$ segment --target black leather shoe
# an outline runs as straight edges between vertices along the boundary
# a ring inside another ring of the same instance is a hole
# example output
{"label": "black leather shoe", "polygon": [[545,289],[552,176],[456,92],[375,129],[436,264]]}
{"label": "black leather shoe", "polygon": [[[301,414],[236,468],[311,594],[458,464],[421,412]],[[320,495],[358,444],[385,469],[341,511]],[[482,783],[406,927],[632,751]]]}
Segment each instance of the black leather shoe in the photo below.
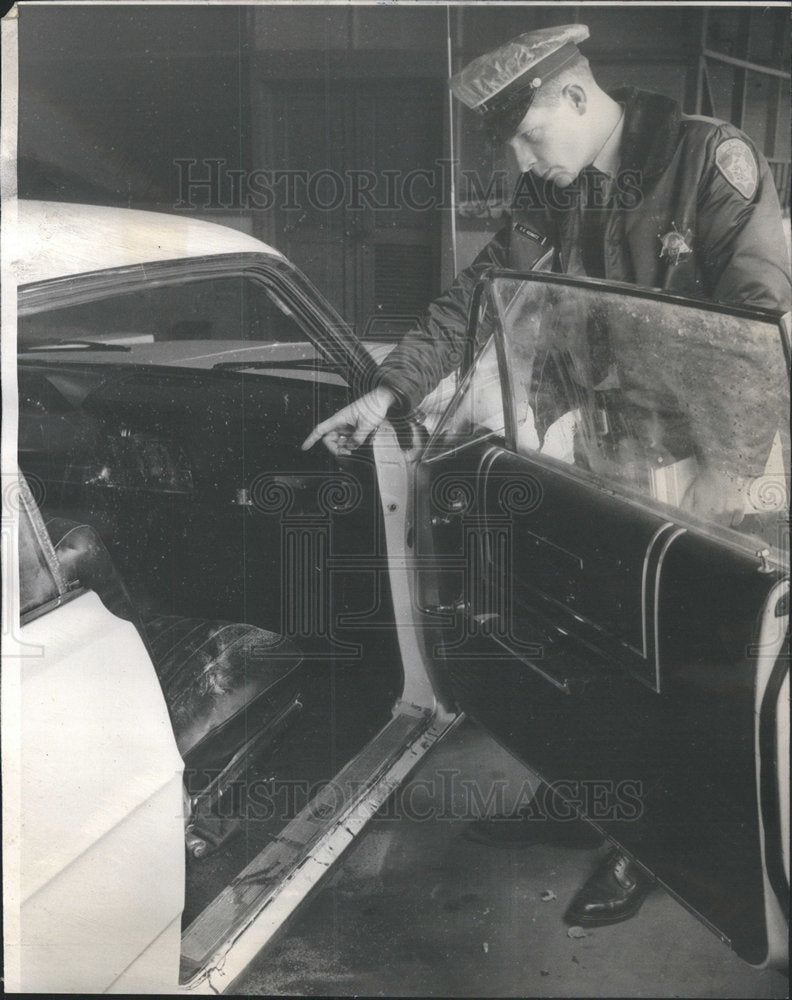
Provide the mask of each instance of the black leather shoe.
{"label": "black leather shoe", "polygon": [[637,913],[654,883],[627,858],[617,852],[611,852],[605,860],[574,897],[564,916],[565,923],[587,927],[604,926],[628,919]]}
{"label": "black leather shoe", "polygon": [[594,849],[602,844],[602,836],[587,823],[578,819],[564,820],[538,819],[527,810],[522,809],[510,814],[498,814],[470,822],[462,835],[467,839],[486,846],[517,849],[539,844],[548,844],[573,849]]}

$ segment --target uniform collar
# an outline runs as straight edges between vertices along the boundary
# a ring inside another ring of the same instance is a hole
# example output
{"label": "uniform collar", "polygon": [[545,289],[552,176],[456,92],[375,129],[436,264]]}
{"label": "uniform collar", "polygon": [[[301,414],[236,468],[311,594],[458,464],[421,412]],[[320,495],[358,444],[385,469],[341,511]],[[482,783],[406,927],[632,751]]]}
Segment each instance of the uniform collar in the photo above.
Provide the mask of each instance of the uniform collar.
{"label": "uniform collar", "polygon": [[682,118],[680,106],[676,101],[662,95],[633,88],[623,88],[610,93],[611,98],[624,105],[625,111],[622,135],[620,169],[638,171],[645,180],[663,172],[671,161],[678,142]]}

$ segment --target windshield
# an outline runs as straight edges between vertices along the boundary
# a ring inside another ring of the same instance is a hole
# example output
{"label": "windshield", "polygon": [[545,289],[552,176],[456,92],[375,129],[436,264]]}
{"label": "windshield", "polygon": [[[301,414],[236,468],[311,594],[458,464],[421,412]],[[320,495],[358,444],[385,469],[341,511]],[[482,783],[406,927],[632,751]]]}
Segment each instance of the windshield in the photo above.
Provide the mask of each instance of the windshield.
{"label": "windshield", "polygon": [[249,276],[229,275],[144,286],[92,300],[19,317],[18,342],[21,351],[51,347],[57,349],[89,346],[94,343],[114,347],[192,341],[242,342],[248,344],[304,344],[310,340],[303,323],[275,289]]}

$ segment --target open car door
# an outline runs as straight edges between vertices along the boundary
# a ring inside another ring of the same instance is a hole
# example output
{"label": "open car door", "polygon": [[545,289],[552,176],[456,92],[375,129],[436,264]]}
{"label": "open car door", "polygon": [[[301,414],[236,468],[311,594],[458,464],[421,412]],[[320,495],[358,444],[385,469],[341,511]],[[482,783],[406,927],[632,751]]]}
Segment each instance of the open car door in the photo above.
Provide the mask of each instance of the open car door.
{"label": "open car door", "polygon": [[430,440],[419,465],[416,515],[419,594],[436,663],[458,703],[541,776],[558,795],[557,820],[580,812],[638,861],[751,963],[783,960],[788,916],[788,519],[789,437],[788,339],[781,316],[719,306],[621,286],[542,273],[491,272],[477,289],[471,308],[470,355],[455,398]]}

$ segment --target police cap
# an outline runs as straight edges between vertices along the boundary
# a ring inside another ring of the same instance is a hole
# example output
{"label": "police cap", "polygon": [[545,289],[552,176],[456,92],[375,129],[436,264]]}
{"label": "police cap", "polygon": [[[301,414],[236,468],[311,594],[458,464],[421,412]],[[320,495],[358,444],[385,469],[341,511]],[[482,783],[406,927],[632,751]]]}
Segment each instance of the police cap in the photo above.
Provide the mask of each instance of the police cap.
{"label": "police cap", "polygon": [[521,34],[498,48],[477,58],[451,78],[450,86],[457,98],[478,114],[488,117],[501,117],[520,105],[524,115],[541,85],[559,73],[579,55],[577,44],[590,37],[588,27],[581,24],[568,24]]}

